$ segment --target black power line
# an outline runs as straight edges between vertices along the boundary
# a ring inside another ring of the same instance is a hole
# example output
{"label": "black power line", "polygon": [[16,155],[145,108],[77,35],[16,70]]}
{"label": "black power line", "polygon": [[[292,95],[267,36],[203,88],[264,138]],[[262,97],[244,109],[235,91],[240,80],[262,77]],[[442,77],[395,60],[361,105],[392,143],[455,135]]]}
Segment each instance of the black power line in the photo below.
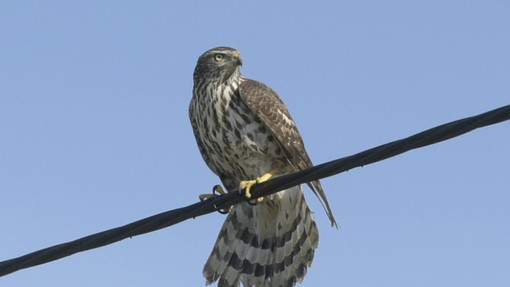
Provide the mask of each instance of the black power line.
{"label": "black power line", "polygon": [[[411,150],[440,142],[463,134],[479,128],[505,121],[510,119],[510,104],[497,109],[475,116],[455,121],[435,127],[406,138],[388,143],[353,155],[321,164],[300,172],[274,178],[269,181],[254,185],[251,190],[254,197],[265,196],[296,185],[327,177],[358,167],[380,161]],[[237,193],[230,193],[211,200],[200,202],[181,208],[162,213],[119,227],[91,235],[69,242],[50,247],[16,258],[0,262],[0,277],[16,271],[53,261],[76,253],[107,245],[127,238],[161,229],[178,223],[185,220],[227,208],[246,199]]]}

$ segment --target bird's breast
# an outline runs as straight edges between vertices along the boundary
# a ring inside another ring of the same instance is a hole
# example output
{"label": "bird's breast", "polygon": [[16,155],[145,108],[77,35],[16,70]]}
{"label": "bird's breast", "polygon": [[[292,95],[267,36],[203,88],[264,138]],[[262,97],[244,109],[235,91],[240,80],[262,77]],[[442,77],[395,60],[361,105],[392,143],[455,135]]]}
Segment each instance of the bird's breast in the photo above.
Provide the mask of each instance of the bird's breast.
{"label": "bird's breast", "polygon": [[196,114],[200,115],[197,123],[204,144],[214,165],[220,173],[228,174],[234,177],[239,181],[258,177],[263,174],[280,169],[283,162],[282,152],[271,133],[235,93],[233,90],[223,89],[220,97],[208,97],[196,106]]}

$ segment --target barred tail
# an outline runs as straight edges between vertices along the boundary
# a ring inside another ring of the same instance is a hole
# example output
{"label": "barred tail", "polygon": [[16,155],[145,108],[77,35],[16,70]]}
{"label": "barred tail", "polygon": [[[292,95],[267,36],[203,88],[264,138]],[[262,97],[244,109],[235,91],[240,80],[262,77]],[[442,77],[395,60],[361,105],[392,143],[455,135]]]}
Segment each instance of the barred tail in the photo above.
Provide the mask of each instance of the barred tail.
{"label": "barred tail", "polygon": [[223,225],[211,254],[204,267],[203,273],[208,285],[218,280],[218,287],[231,286],[239,286],[241,281],[246,286],[295,286],[296,282],[301,282],[313,260],[314,252],[318,244],[318,230],[307,205],[300,185],[266,198],[264,202],[255,206],[244,203],[238,205],[230,212]]}

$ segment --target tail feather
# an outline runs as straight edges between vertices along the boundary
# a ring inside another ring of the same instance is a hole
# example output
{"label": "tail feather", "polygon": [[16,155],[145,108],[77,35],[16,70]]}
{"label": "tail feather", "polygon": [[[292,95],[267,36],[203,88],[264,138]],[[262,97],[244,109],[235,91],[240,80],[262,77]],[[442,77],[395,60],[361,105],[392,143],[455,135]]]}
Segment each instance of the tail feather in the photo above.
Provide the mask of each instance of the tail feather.
{"label": "tail feather", "polygon": [[315,250],[318,244],[318,230],[303,195],[301,188],[298,186],[266,198],[263,203],[255,206],[244,203],[235,206],[225,221],[219,234],[214,248],[204,267],[203,273],[209,285],[218,280],[218,286],[240,286],[241,281],[246,286],[295,286],[296,282],[301,282],[308,268],[312,263]]}

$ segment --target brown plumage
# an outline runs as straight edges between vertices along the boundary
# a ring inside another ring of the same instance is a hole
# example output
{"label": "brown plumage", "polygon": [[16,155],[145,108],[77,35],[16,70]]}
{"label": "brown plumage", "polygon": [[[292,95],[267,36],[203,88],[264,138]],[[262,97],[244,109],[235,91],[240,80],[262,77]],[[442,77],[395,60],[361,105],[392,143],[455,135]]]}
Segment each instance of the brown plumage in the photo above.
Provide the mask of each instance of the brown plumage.
{"label": "brown plumage", "polygon": [[[226,47],[218,47],[205,52],[199,59],[195,68],[193,97],[190,106],[190,118],[197,143],[205,162],[214,173],[218,175],[229,192],[239,192],[240,181],[251,180],[268,173],[276,176],[290,173],[311,167],[312,163],[306,151],[301,137],[293,120],[284,103],[274,91],[262,83],[245,78],[239,73],[242,62],[238,50]],[[241,281],[245,286],[293,286],[302,280],[313,259],[313,255],[318,243],[318,231],[305,200],[300,185],[264,198],[263,202],[255,206],[245,203],[234,206],[224,223],[212,252],[204,268],[204,275],[209,285],[218,279],[218,286],[239,286]],[[337,225],[324,192],[318,180],[308,184],[321,201],[332,224]]]}

